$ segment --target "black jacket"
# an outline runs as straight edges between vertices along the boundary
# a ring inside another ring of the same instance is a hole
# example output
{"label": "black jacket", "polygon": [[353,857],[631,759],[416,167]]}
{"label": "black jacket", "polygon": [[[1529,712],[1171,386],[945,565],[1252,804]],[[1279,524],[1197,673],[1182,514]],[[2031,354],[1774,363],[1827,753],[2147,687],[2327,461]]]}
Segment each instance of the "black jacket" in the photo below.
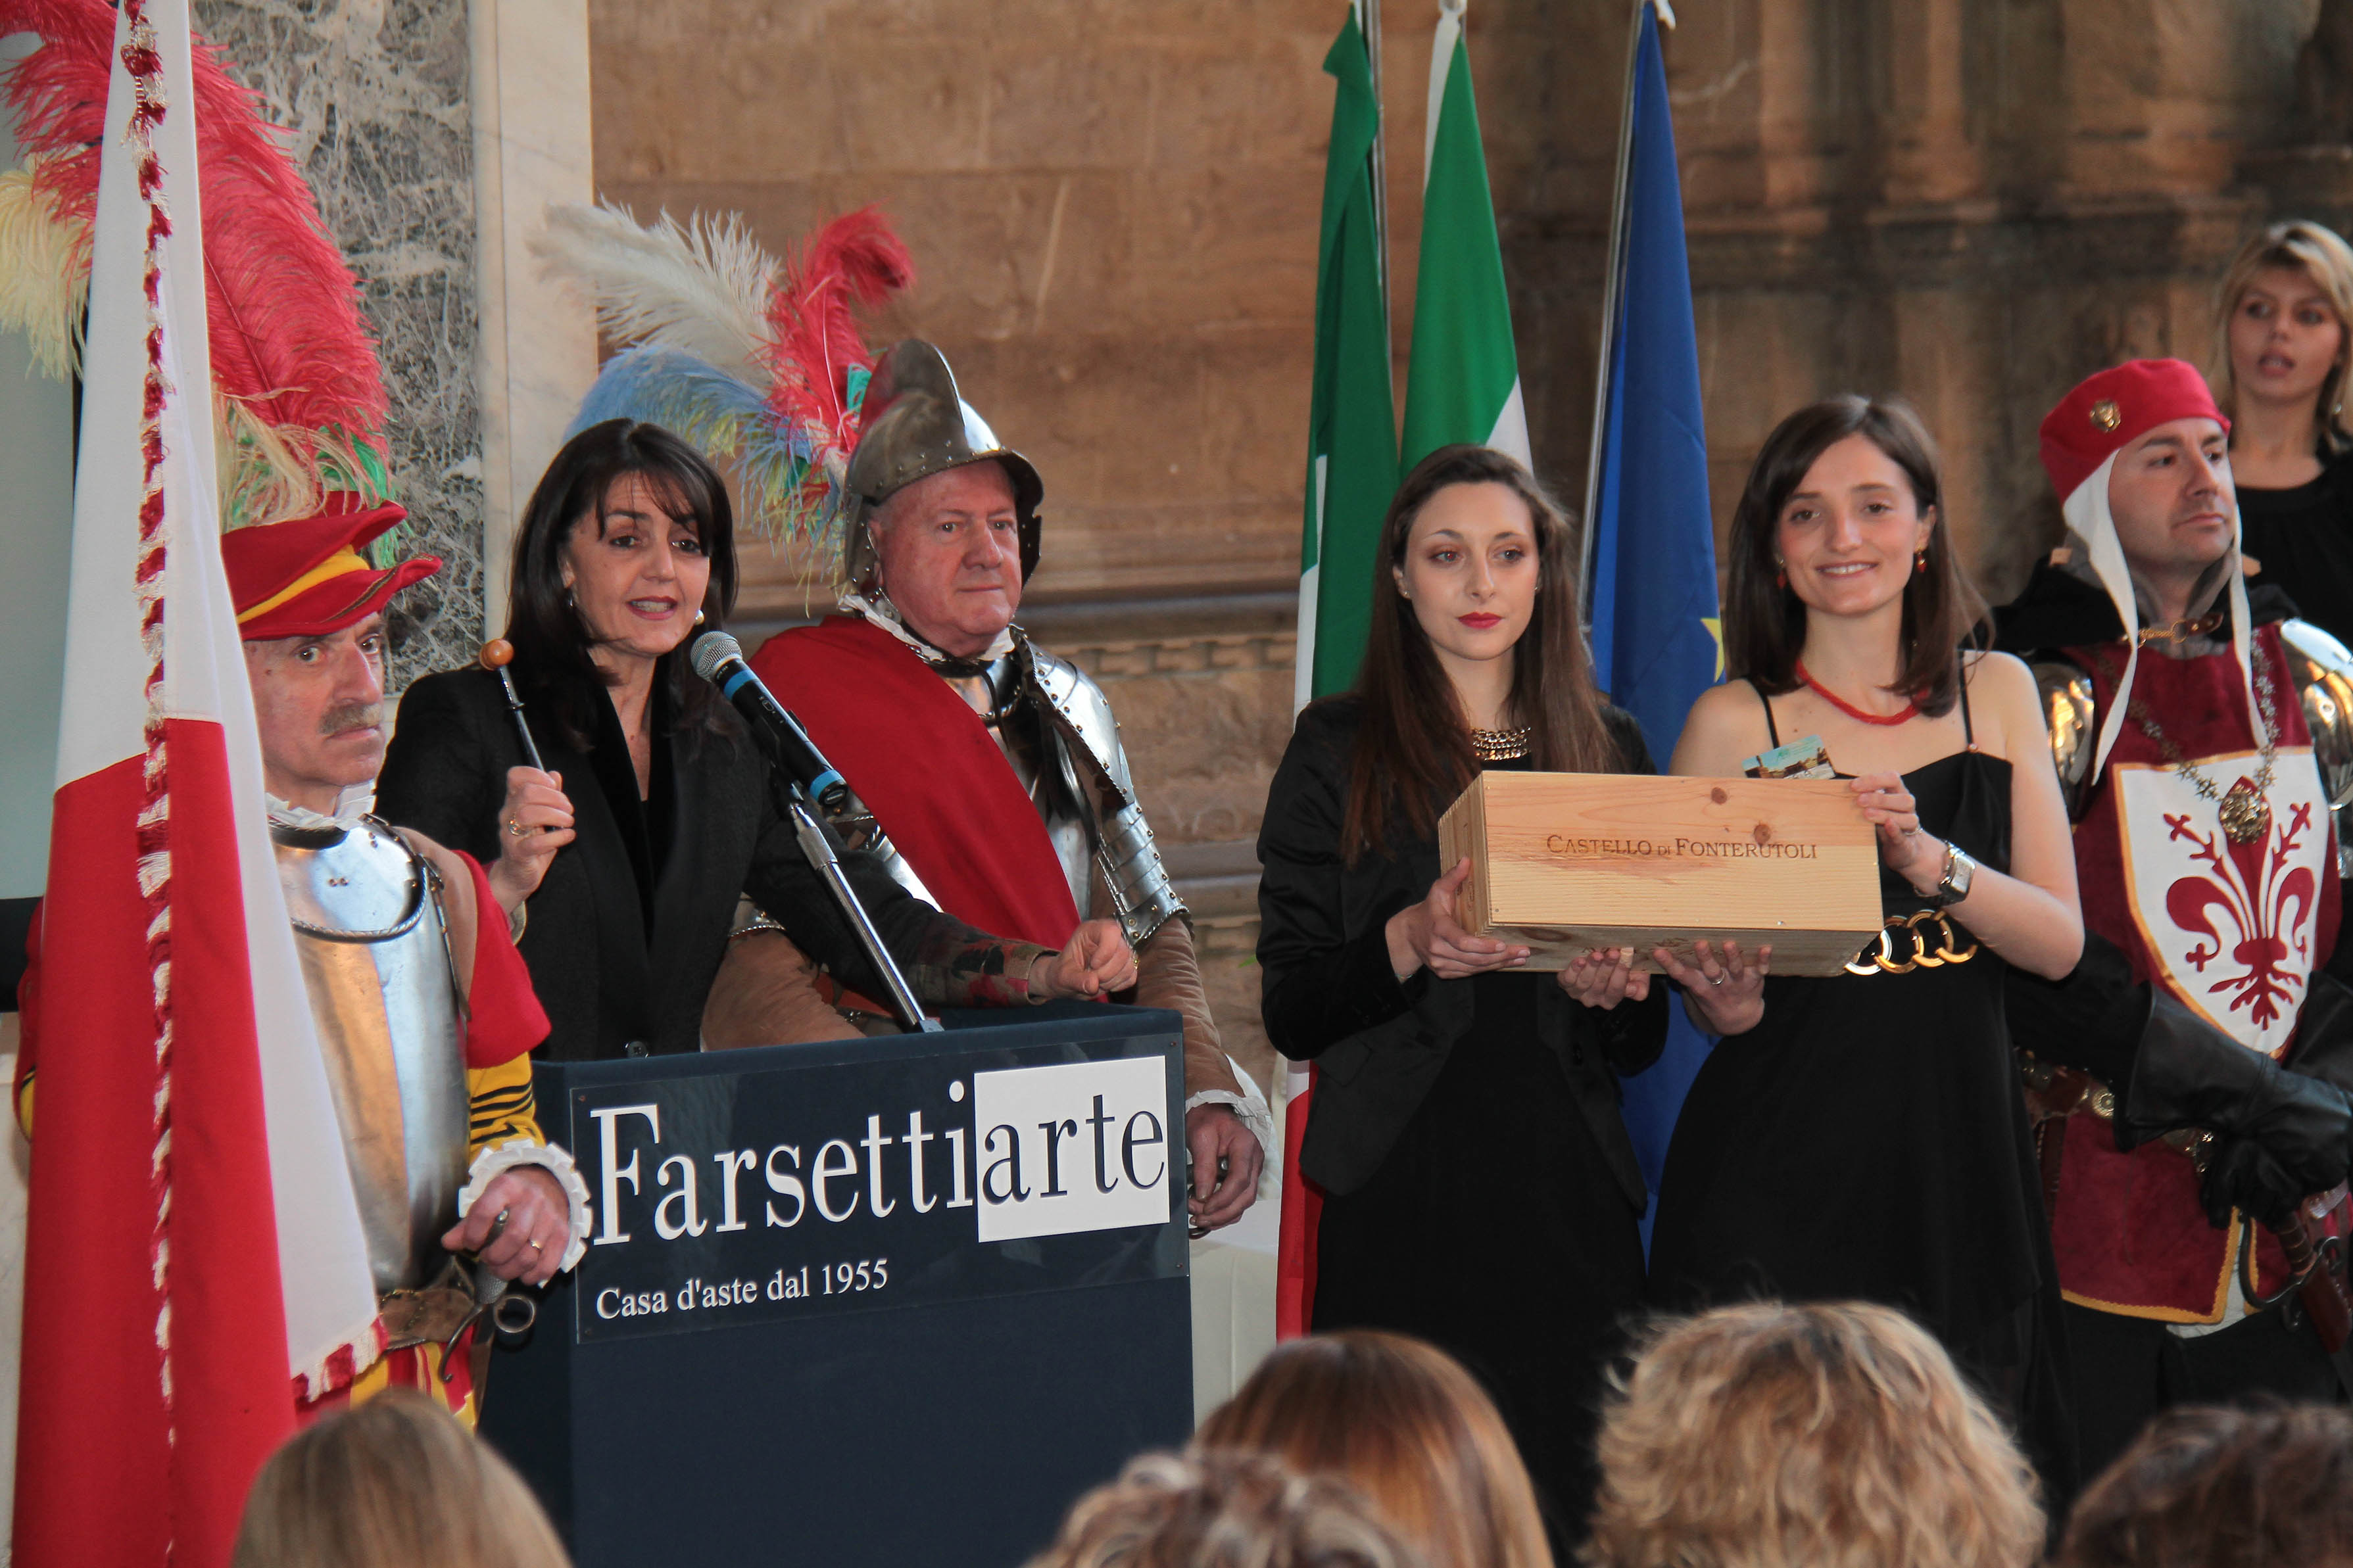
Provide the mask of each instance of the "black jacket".
{"label": "black jacket", "polygon": [[[2096,646],[2123,639],[2124,628],[2114,605],[2103,588],[2047,560],[2037,563],[2020,596],[1993,612],[1995,626],[1994,648],[2029,659],[2066,647]],[[2252,585],[2249,594],[2250,624],[2258,626],[2295,617],[2299,612],[2289,594],[2274,584]],[[2227,617],[2229,601],[2226,595],[2219,602]],[[2213,634],[2227,642],[2227,627]]]}
{"label": "black jacket", "polygon": [[[1420,900],[1440,872],[1435,838],[1413,841],[1345,866],[1338,848],[1360,709],[1355,698],[1321,701],[1303,710],[1272,784],[1259,844],[1262,1015],[1274,1047],[1294,1060],[1314,1059],[1320,1072],[1301,1155],[1302,1169],[1325,1190],[1345,1194],[1365,1184],[1385,1159],[1474,1017],[1472,981],[1436,979],[1425,969],[1400,984],[1389,964],[1384,928],[1392,914]],[[1655,980],[1649,999],[1607,1011],[1587,1008],[1550,984],[1539,988],[1538,1030],[1560,1060],[1588,1127],[1632,1209],[1645,1207],[1646,1187],[1620,1114],[1617,1073],[1637,1072],[1655,1059],[1664,1046],[1667,985]],[[1655,772],[1631,716],[1611,708],[1606,714],[1630,773]]]}
{"label": "black jacket", "polygon": [[[849,921],[802,853],[769,788],[770,766],[747,738],[713,734],[671,739],[670,847],[651,890],[651,936],[628,842],[598,782],[596,762],[628,768],[625,742],[608,702],[600,702],[597,758],[569,744],[548,717],[533,712],[530,728],[548,771],[560,774],[575,812],[577,838],[558,852],[531,900],[520,949],[554,1028],[541,1056],[558,1060],[620,1058],[633,1041],[658,1054],[698,1050],[704,1004],[722,959],[739,896],[748,892],[804,952],[863,995],[884,996]],[[378,788],[378,813],[490,864],[500,853],[506,770],[528,763],[493,674],[470,669],[422,677],[406,691]],[[911,897],[867,854],[844,852],[843,867],[917,994],[932,1003],[966,1001],[955,977],[1026,962],[1037,950],[993,939]]]}

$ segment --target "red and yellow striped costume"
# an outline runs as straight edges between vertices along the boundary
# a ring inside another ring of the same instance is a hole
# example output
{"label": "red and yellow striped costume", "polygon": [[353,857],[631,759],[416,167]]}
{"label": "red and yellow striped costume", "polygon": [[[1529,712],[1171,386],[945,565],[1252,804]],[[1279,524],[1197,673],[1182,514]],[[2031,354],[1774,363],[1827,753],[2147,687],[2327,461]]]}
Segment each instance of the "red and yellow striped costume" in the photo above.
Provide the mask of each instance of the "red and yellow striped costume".
{"label": "red and yellow striped costume", "polygon": [[[533,1089],[531,1049],[545,1038],[550,1027],[480,868],[470,857],[433,847],[429,852],[448,876],[454,863],[462,863],[471,883],[472,909],[494,917],[476,920],[465,1042],[470,1103],[469,1157],[519,1138],[543,1144]],[[385,1352],[382,1321],[375,1326],[379,1353],[354,1373],[347,1352],[330,1362],[323,1392],[305,1398],[300,1378],[294,1383],[297,1419],[305,1422],[366,1399],[389,1387],[412,1387],[442,1399],[461,1421],[471,1426],[478,1410],[471,1372],[472,1329],[462,1331],[448,1351],[449,1377],[443,1381],[443,1350],[436,1344]],[[37,1063],[41,1041],[39,1024],[40,923],[37,916],[28,945],[28,968],[18,988],[23,1024],[14,1090],[16,1117],[28,1138],[33,1132]]]}

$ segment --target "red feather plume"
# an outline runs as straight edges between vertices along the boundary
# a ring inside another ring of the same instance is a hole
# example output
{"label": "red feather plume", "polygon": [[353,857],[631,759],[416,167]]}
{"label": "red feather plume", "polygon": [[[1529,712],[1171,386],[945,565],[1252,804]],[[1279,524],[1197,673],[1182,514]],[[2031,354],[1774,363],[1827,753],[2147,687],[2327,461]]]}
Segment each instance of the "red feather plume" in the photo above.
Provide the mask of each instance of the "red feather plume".
{"label": "red feather plume", "polygon": [[[229,77],[214,47],[198,39],[193,55],[211,363],[216,394],[244,405],[263,425],[380,441],[388,406],[375,344],[361,312],[357,281],[324,226],[312,194],[252,94]],[[116,14],[104,0],[0,0],[0,36],[31,31],[44,45],[8,71],[5,94],[19,121],[18,140],[26,152],[55,155],[43,163],[38,184],[68,213],[93,221]]]}
{"label": "red feather plume", "polygon": [[913,258],[880,210],[871,206],[843,215],[818,229],[786,264],[784,279],[769,299],[766,322],[771,342],[769,407],[782,426],[802,428],[815,445],[847,451],[855,442],[854,421],[847,407],[847,374],[852,365],[871,369],[872,362],[852,307],[871,308],[909,287],[913,279]]}

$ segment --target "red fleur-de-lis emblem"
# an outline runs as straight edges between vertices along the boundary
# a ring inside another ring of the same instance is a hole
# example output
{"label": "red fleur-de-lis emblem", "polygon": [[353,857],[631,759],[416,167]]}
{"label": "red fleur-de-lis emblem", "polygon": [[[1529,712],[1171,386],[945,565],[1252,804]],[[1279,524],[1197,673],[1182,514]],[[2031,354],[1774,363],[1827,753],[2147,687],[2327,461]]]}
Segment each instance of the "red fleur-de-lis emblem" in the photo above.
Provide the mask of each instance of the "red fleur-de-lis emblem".
{"label": "red fleur-de-lis emblem", "polygon": [[[2295,1013],[2309,971],[2309,924],[2317,894],[2313,867],[2295,858],[2313,826],[2310,803],[2296,802],[2282,823],[2275,813],[2263,837],[2233,844],[2217,824],[2203,832],[2189,812],[2164,816],[2171,839],[2191,845],[2191,863],[2210,868],[2208,874],[2186,876],[2172,882],[2166,894],[2166,910],[2178,928],[2199,938],[2182,957],[2202,978],[2216,970],[2207,993],[2228,1003],[2227,1012],[2245,1011],[2258,1031]],[[2235,934],[2223,935],[2225,922]]]}

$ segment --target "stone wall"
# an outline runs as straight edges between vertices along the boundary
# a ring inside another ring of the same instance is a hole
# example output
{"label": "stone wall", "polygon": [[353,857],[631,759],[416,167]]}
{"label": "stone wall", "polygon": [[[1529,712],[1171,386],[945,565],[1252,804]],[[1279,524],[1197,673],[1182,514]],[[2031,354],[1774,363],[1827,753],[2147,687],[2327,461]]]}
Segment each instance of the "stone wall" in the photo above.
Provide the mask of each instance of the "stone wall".
{"label": "stone wall", "polygon": [[324,220],[364,283],[364,311],[382,345],[395,479],[416,548],[443,557],[443,572],[405,597],[411,623],[396,629],[395,688],[419,673],[470,661],[482,637],[482,515],[475,374],[474,193],[468,98],[469,50],[466,0],[195,0],[195,26],[222,50],[235,77],[259,95],[265,115],[290,131],[292,153],[317,195]]}
{"label": "stone wall", "polygon": [[[2317,0],[2220,0],[2187,6],[2149,0],[1734,0],[1688,7],[1665,46],[1683,181],[1715,510],[1723,529],[1757,450],[1779,416],[1837,390],[1904,394],[1917,405],[1947,452],[1947,512],[1968,557],[1997,601],[2014,591],[2059,526],[2035,453],[2039,418],[2077,378],[2137,353],[2209,359],[2211,290],[2230,254],[2252,227],[2295,196],[2263,186],[2263,153],[2289,138],[2297,46],[2312,30]],[[1627,5],[1487,0],[1474,41],[1538,458],[1582,483],[1613,142],[1590,111],[1619,96],[1599,65],[1623,61]]]}
{"label": "stone wall", "polygon": [[[1103,673],[1124,717],[1143,795],[1210,926],[1213,977],[1229,1033],[1254,1039],[1247,846],[1289,723],[1285,590],[1296,558],[1318,202],[1331,95],[1319,66],[1341,18],[1339,0],[1005,0],[1005,4],[591,0],[597,181],[606,194],[652,210],[739,209],[777,247],[827,214],[880,201],[910,241],[924,279],[877,328],[941,341],[974,401],[1045,473],[1049,525],[1031,618],[1049,642]],[[1947,514],[1989,594],[2006,597],[2057,528],[2034,452],[2039,416],[2082,374],[2131,353],[2206,355],[2211,281],[2249,227],[2286,205],[2347,217],[2347,154],[2290,152],[2297,58],[2320,0],[1715,0],[1688,5],[1665,47],[1683,166],[1715,510],[1721,530],[1766,432],[1795,406],[1837,390],[1904,393],[1919,405],[1947,455]],[[1538,467],[1566,496],[1581,496],[1630,0],[1475,0],[1468,27]],[[1394,340],[1409,342],[1431,5],[1383,5]],[[804,562],[772,562],[754,576],[754,616],[793,616],[818,600]]]}

